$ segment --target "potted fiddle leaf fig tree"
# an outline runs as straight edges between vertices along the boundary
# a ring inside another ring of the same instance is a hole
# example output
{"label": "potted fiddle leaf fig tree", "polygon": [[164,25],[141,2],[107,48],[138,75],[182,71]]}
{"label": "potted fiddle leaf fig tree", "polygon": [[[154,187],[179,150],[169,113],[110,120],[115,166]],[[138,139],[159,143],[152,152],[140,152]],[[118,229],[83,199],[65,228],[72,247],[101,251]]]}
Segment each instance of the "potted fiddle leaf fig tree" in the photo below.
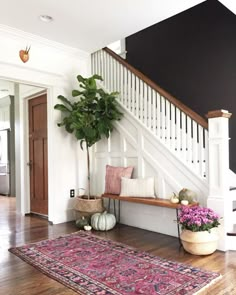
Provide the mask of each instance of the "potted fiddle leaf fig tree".
{"label": "potted fiddle leaf fig tree", "polygon": [[93,212],[103,212],[102,199],[91,196],[90,181],[90,156],[89,149],[103,137],[108,138],[113,129],[113,123],[117,120],[121,120],[122,114],[119,109],[116,99],[118,93],[116,92],[109,93],[105,91],[97,86],[97,81],[102,81],[102,77],[98,75],[94,75],[88,78],[85,78],[78,74],[77,78],[79,85],[78,90],[73,90],[72,95],[73,99],[69,99],[59,94],[58,99],[63,103],[54,105],[54,109],[61,111],[63,115],[62,120],[58,125],[60,127],[64,127],[66,131],[74,135],[80,142],[80,146],[82,150],[85,148],[87,153],[87,194],[88,195],[76,198],[75,209],[81,212],[88,212],[90,216]]}

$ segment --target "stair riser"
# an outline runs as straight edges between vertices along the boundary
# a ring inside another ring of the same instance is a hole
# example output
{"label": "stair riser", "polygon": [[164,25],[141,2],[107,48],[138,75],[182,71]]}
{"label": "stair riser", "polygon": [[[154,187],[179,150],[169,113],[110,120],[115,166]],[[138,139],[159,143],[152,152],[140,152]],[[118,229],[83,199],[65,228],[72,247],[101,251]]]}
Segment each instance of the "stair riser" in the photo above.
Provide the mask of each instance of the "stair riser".
{"label": "stair riser", "polygon": [[236,251],[236,236],[229,236],[228,235],[227,240],[229,247],[228,245],[229,250],[231,250]]}

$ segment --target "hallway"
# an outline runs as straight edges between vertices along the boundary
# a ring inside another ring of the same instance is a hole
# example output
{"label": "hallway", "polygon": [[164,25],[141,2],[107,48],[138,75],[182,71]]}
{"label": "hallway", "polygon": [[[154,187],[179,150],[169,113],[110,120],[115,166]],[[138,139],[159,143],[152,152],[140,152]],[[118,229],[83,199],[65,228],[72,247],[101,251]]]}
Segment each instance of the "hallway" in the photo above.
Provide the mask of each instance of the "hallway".
{"label": "hallway", "polygon": [[[0,196],[0,295],[32,295],[36,294],[55,295],[76,294],[76,293],[57,282],[51,279],[23,261],[14,255],[8,252],[8,248],[14,246],[37,241],[44,239],[56,237],[65,234],[73,232],[77,230],[73,222],[55,225],[48,224],[47,220],[41,219],[37,217],[23,217],[16,214],[15,209],[15,198]],[[207,290],[200,294],[223,295],[236,295],[236,252],[232,251],[225,253],[218,251],[209,256],[203,257],[191,255],[182,251],[179,247],[177,239],[172,237],[123,225],[117,225],[114,230],[107,232],[95,232],[95,234],[121,242],[164,258],[181,262],[202,268],[208,270],[219,272],[223,275],[222,279]]]}

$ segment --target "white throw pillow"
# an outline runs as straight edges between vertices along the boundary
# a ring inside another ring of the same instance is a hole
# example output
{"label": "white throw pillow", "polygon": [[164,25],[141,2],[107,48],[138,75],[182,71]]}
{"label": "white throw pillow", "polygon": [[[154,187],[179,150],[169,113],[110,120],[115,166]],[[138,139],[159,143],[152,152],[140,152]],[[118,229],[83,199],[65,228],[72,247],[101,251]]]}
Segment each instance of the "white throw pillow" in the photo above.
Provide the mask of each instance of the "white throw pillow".
{"label": "white throw pillow", "polygon": [[154,187],[154,178],[152,177],[141,179],[130,179],[122,177],[121,178],[121,189],[120,196],[135,197],[150,197],[155,198]]}

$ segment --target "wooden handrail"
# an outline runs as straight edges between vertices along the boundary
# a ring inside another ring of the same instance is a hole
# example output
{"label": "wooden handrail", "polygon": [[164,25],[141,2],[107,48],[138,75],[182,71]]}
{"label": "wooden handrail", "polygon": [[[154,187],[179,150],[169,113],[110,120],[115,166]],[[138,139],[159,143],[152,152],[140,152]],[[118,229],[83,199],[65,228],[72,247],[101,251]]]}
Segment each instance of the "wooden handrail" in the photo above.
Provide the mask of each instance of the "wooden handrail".
{"label": "wooden handrail", "polygon": [[206,120],[191,109],[180,101],[167,92],[150,79],[138,70],[129,64],[122,58],[110,49],[106,47],[102,49],[115,59],[134,74],[142,80],[148,85],[155,90],[162,96],[165,98],[191,118],[204,128],[208,130],[208,124]]}
{"label": "wooden handrail", "polygon": [[213,111],[209,111],[206,115],[206,116],[208,119],[213,118],[221,118],[219,117],[229,118],[227,119],[231,118],[232,114],[225,110],[215,110]]}

